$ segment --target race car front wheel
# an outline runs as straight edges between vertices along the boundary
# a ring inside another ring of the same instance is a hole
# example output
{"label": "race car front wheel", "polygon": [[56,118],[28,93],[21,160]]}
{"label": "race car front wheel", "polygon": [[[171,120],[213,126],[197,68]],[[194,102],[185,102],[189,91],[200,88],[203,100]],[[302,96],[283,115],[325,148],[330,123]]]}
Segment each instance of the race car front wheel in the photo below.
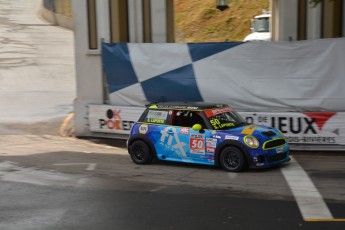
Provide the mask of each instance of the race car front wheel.
{"label": "race car front wheel", "polygon": [[243,154],[240,149],[237,148],[232,146],[228,146],[230,147],[225,147],[221,152],[219,161],[222,168],[230,172],[238,172],[243,170],[246,164],[245,158]]}
{"label": "race car front wheel", "polygon": [[132,160],[137,164],[147,164],[151,162],[152,160],[152,155],[150,150],[148,146],[144,141],[138,140],[137,139],[130,147],[129,152]]}

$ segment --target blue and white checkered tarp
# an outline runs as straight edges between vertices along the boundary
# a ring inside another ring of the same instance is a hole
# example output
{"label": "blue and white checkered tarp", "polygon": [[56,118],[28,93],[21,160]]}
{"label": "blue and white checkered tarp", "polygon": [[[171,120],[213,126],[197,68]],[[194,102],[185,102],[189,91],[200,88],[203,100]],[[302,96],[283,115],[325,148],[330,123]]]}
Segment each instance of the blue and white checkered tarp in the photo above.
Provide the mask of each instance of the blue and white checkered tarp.
{"label": "blue and white checkered tarp", "polygon": [[292,42],[268,42],[238,43],[234,42],[214,43],[168,43],[164,44],[150,43],[143,43],[113,44],[103,43],[102,48],[103,67],[108,85],[110,104],[122,106],[142,106],[150,102],[165,101],[209,101],[229,104],[242,111],[345,111],[345,105],[345,38]]}

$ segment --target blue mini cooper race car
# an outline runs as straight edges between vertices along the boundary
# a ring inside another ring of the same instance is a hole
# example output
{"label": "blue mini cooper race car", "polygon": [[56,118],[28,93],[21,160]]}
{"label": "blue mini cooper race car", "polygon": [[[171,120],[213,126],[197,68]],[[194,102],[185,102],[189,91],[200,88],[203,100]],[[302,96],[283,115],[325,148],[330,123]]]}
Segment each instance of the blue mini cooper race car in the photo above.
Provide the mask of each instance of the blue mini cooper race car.
{"label": "blue mini cooper race car", "polygon": [[247,166],[254,168],[268,167],[289,161],[289,146],[280,131],[274,128],[264,126],[248,125],[245,121],[234,109],[227,105],[201,102],[167,102],[165,103],[157,103],[149,105],[140,118],[138,122],[133,125],[127,144],[129,153],[133,161],[138,164],[148,164],[155,158],[161,160],[192,163],[211,165],[220,165],[226,170],[232,172],[237,172],[243,170]]}

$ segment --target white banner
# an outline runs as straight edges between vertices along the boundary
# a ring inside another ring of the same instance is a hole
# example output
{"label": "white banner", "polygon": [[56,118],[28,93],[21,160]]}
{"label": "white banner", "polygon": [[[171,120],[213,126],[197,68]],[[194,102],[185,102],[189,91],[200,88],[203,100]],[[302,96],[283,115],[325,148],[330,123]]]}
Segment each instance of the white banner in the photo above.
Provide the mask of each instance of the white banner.
{"label": "white banner", "polygon": [[105,74],[108,85],[109,98],[111,105],[122,106],[143,106],[149,102],[176,101],[200,101],[230,104],[234,108],[240,111],[274,112],[301,111],[328,111],[345,112],[345,38],[337,38],[335,39],[326,39],[286,42],[210,43],[169,43],[161,44],[137,43],[103,44],[102,57]]}
{"label": "white banner", "polygon": [[[331,145],[345,145],[345,112],[307,112],[303,113],[291,112],[291,113],[239,112],[246,120],[249,123],[268,126],[278,128],[284,135],[289,143],[296,144]],[[138,120],[145,108],[141,107],[128,107],[118,106],[96,105],[89,105],[89,118],[90,130],[93,132],[105,133],[122,134],[128,135],[133,123]]]}
{"label": "white banner", "polygon": [[280,130],[286,138],[288,143],[301,144],[336,144],[345,145],[345,112],[326,112],[290,113],[262,113],[264,112],[256,113],[245,112],[240,114],[245,118],[247,122],[267,126],[274,127]]}

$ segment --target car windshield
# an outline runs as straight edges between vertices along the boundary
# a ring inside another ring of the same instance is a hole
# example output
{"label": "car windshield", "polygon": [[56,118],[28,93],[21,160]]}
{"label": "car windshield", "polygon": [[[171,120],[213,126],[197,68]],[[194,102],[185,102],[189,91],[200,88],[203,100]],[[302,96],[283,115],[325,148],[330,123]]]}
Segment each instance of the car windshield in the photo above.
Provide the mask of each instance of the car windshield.
{"label": "car windshield", "polygon": [[228,129],[240,126],[246,125],[246,123],[242,116],[232,109],[233,108],[228,107],[224,107],[226,108],[217,109],[205,110],[205,114],[213,128],[213,129],[218,130]]}
{"label": "car windshield", "polygon": [[254,24],[254,32],[269,32],[269,17],[263,17],[259,18],[256,18]]}

